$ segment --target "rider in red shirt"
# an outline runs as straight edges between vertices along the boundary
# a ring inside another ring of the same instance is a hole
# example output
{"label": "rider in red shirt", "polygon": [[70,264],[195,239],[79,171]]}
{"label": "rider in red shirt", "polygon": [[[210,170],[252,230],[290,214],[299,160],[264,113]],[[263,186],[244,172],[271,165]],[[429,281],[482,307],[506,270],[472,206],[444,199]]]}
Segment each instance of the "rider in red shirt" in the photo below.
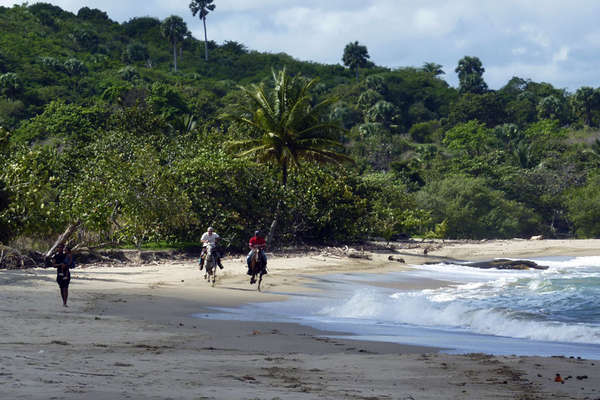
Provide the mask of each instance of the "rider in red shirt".
{"label": "rider in red shirt", "polygon": [[261,232],[257,230],[254,235],[249,241],[249,246],[251,249],[247,257],[248,270],[247,274],[252,275],[250,268],[250,261],[255,251],[260,251],[259,255],[261,256],[263,261],[266,269],[267,259],[266,255],[264,251],[266,244],[266,240],[262,237]]}

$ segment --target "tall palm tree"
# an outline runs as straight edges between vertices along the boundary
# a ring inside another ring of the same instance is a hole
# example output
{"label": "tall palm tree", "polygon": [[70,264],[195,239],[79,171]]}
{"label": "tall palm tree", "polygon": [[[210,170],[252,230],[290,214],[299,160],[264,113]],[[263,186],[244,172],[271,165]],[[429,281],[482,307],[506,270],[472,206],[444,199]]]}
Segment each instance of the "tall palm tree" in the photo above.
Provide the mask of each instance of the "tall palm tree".
{"label": "tall palm tree", "polygon": [[356,80],[359,81],[359,67],[366,67],[368,64],[368,60],[370,57],[366,46],[360,45],[358,41],[355,41],[347,44],[344,49],[342,60],[345,65],[352,69],[355,69],[356,76]]}
{"label": "tall palm tree", "polygon": [[[317,79],[307,80],[299,76],[293,77],[289,76],[284,69],[278,72],[273,71],[273,79],[274,87],[269,91],[262,85],[253,85],[241,88],[247,100],[246,104],[240,104],[241,111],[236,114],[224,114],[222,118],[234,120],[252,130],[259,133],[259,137],[229,142],[230,148],[239,152],[238,157],[253,159],[261,163],[274,165],[280,170],[282,187],[286,187],[289,173],[291,168],[300,168],[302,161],[312,161],[320,163],[335,163],[352,162],[352,159],[336,150],[340,148],[339,134],[343,129],[335,122],[328,120],[325,116],[329,106],[338,100],[334,98],[328,98],[313,105],[310,90],[317,83]],[[274,216],[267,239],[271,242],[277,226],[281,203],[281,198],[277,203]]]}
{"label": "tall palm tree", "polygon": [[173,50],[174,66],[174,71],[177,72],[177,43],[183,41],[185,37],[189,32],[186,24],[182,18],[175,15],[171,15],[162,22],[161,27],[161,32],[163,36],[167,38],[172,46]]}
{"label": "tall palm tree", "polygon": [[203,21],[204,32],[205,36],[205,60],[208,61],[208,46],[206,26],[206,16],[217,7],[213,4],[213,0],[192,0],[189,5],[189,7],[193,15],[199,14],[199,18]]}

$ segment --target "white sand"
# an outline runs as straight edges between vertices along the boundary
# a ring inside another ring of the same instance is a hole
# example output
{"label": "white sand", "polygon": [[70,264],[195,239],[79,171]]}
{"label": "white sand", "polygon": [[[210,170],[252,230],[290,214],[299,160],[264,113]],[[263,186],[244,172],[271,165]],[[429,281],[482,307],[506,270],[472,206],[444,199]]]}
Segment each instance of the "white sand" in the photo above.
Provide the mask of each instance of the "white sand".
{"label": "white sand", "polygon": [[[435,349],[393,344],[322,338],[323,332],[294,324],[218,321],[192,318],[191,314],[207,312],[207,306],[235,306],[246,302],[282,299],[281,293],[307,290],[300,275],[356,271],[379,273],[406,269],[405,264],[387,260],[389,252],[372,253],[372,261],[317,255],[298,257],[272,257],[262,294],[248,284],[242,258],[224,260],[225,268],[214,289],[207,285],[194,262],[173,262],[149,265],[101,266],[81,267],[73,271],[68,308],[62,308],[54,270],[0,271],[0,399],[337,399],[600,399],[600,371],[598,362],[565,358],[521,357],[502,357],[483,355],[449,355],[436,353]],[[447,258],[477,260],[505,257],[600,254],[600,240],[514,241],[467,244],[424,244],[414,249],[397,249],[394,254],[410,264]],[[556,372],[570,378],[563,384],[553,382]],[[430,282],[416,282],[423,286],[439,284]],[[427,256],[422,255],[425,245],[430,248]],[[589,379],[578,380],[583,374]]]}

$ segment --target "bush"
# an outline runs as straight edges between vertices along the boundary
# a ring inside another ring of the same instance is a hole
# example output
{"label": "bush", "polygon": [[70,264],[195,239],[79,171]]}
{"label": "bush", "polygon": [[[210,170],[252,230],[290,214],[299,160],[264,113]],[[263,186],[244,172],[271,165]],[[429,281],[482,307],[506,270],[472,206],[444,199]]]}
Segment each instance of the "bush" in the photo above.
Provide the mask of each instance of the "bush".
{"label": "bush", "polygon": [[445,178],[428,184],[417,194],[417,204],[432,213],[433,221],[438,224],[446,220],[448,237],[453,238],[471,239],[490,238],[510,238],[520,236],[529,236],[537,232],[540,224],[539,217],[531,210],[516,201],[507,200],[503,192],[490,188],[482,178],[474,178],[459,175]]}
{"label": "bush", "polygon": [[576,236],[582,238],[596,238],[600,237],[600,175],[596,175],[587,180],[586,185],[572,190],[567,193],[565,197],[565,201],[568,211],[568,216],[572,223]]}

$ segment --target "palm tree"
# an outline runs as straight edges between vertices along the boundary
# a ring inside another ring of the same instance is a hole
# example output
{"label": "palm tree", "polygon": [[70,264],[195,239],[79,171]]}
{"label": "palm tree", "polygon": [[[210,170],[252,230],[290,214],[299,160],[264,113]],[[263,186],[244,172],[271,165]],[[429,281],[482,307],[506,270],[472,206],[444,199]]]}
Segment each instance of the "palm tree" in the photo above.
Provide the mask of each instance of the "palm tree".
{"label": "palm tree", "polygon": [[434,62],[425,62],[422,67],[422,71],[429,73],[435,76],[441,75],[446,73],[442,70],[443,66]]}
{"label": "palm tree", "polygon": [[366,67],[368,64],[368,60],[370,57],[366,46],[360,45],[358,41],[349,43],[345,46],[342,60],[345,65],[352,69],[354,67],[356,75],[356,80],[359,81],[359,67]]}
{"label": "palm tree", "polygon": [[[314,161],[322,164],[352,162],[351,158],[336,151],[340,147],[339,134],[343,129],[336,123],[326,117],[329,106],[338,100],[334,98],[328,98],[314,105],[311,100],[310,90],[317,83],[317,79],[307,80],[298,76],[290,78],[285,69],[278,72],[273,71],[273,89],[267,91],[263,85],[253,85],[241,88],[248,102],[241,105],[241,112],[237,114],[225,114],[220,118],[231,119],[259,133],[259,137],[229,142],[230,149],[239,151],[238,157],[253,159],[259,162],[276,166],[281,172],[281,182],[285,191],[290,169],[301,167],[301,161]],[[278,220],[281,204],[281,198],[277,203],[274,216],[267,239],[271,241],[274,235]]]}
{"label": "palm tree", "polygon": [[584,86],[578,89],[572,97],[572,103],[575,113],[582,116],[586,125],[591,126],[594,112],[600,104],[600,92],[596,89]]}
{"label": "palm tree", "polygon": [[199,13],[199,17],[203,22],[205,38],[205,60],[208,61],[208,46],[206,26],[206,17],[209,13],[209,12],[214,10],[217,5],[213,4],[213,0],[192,0],[189,5],[189,7],[194,17]]}
{"label": "palm tree", "polygon": [[470,93],[481,94],[487,92],[488,87],[483,78],[483,74],[485,70],[480,59],[478,57],[470,56],[466,56],[460,59],[455,71],[458,75],[459,81],[459,89],[460,93]]}
{"label": "palm tree", "polygon": [[182,18],[175,15],[171,15],[162,22],[161,27],[161,32],[163,36],[167,38],[172,46],[173,50],[174,66],[174,71],[177,72],[177,43],[183,40],[188,33],[188,29],[186,24]]}

